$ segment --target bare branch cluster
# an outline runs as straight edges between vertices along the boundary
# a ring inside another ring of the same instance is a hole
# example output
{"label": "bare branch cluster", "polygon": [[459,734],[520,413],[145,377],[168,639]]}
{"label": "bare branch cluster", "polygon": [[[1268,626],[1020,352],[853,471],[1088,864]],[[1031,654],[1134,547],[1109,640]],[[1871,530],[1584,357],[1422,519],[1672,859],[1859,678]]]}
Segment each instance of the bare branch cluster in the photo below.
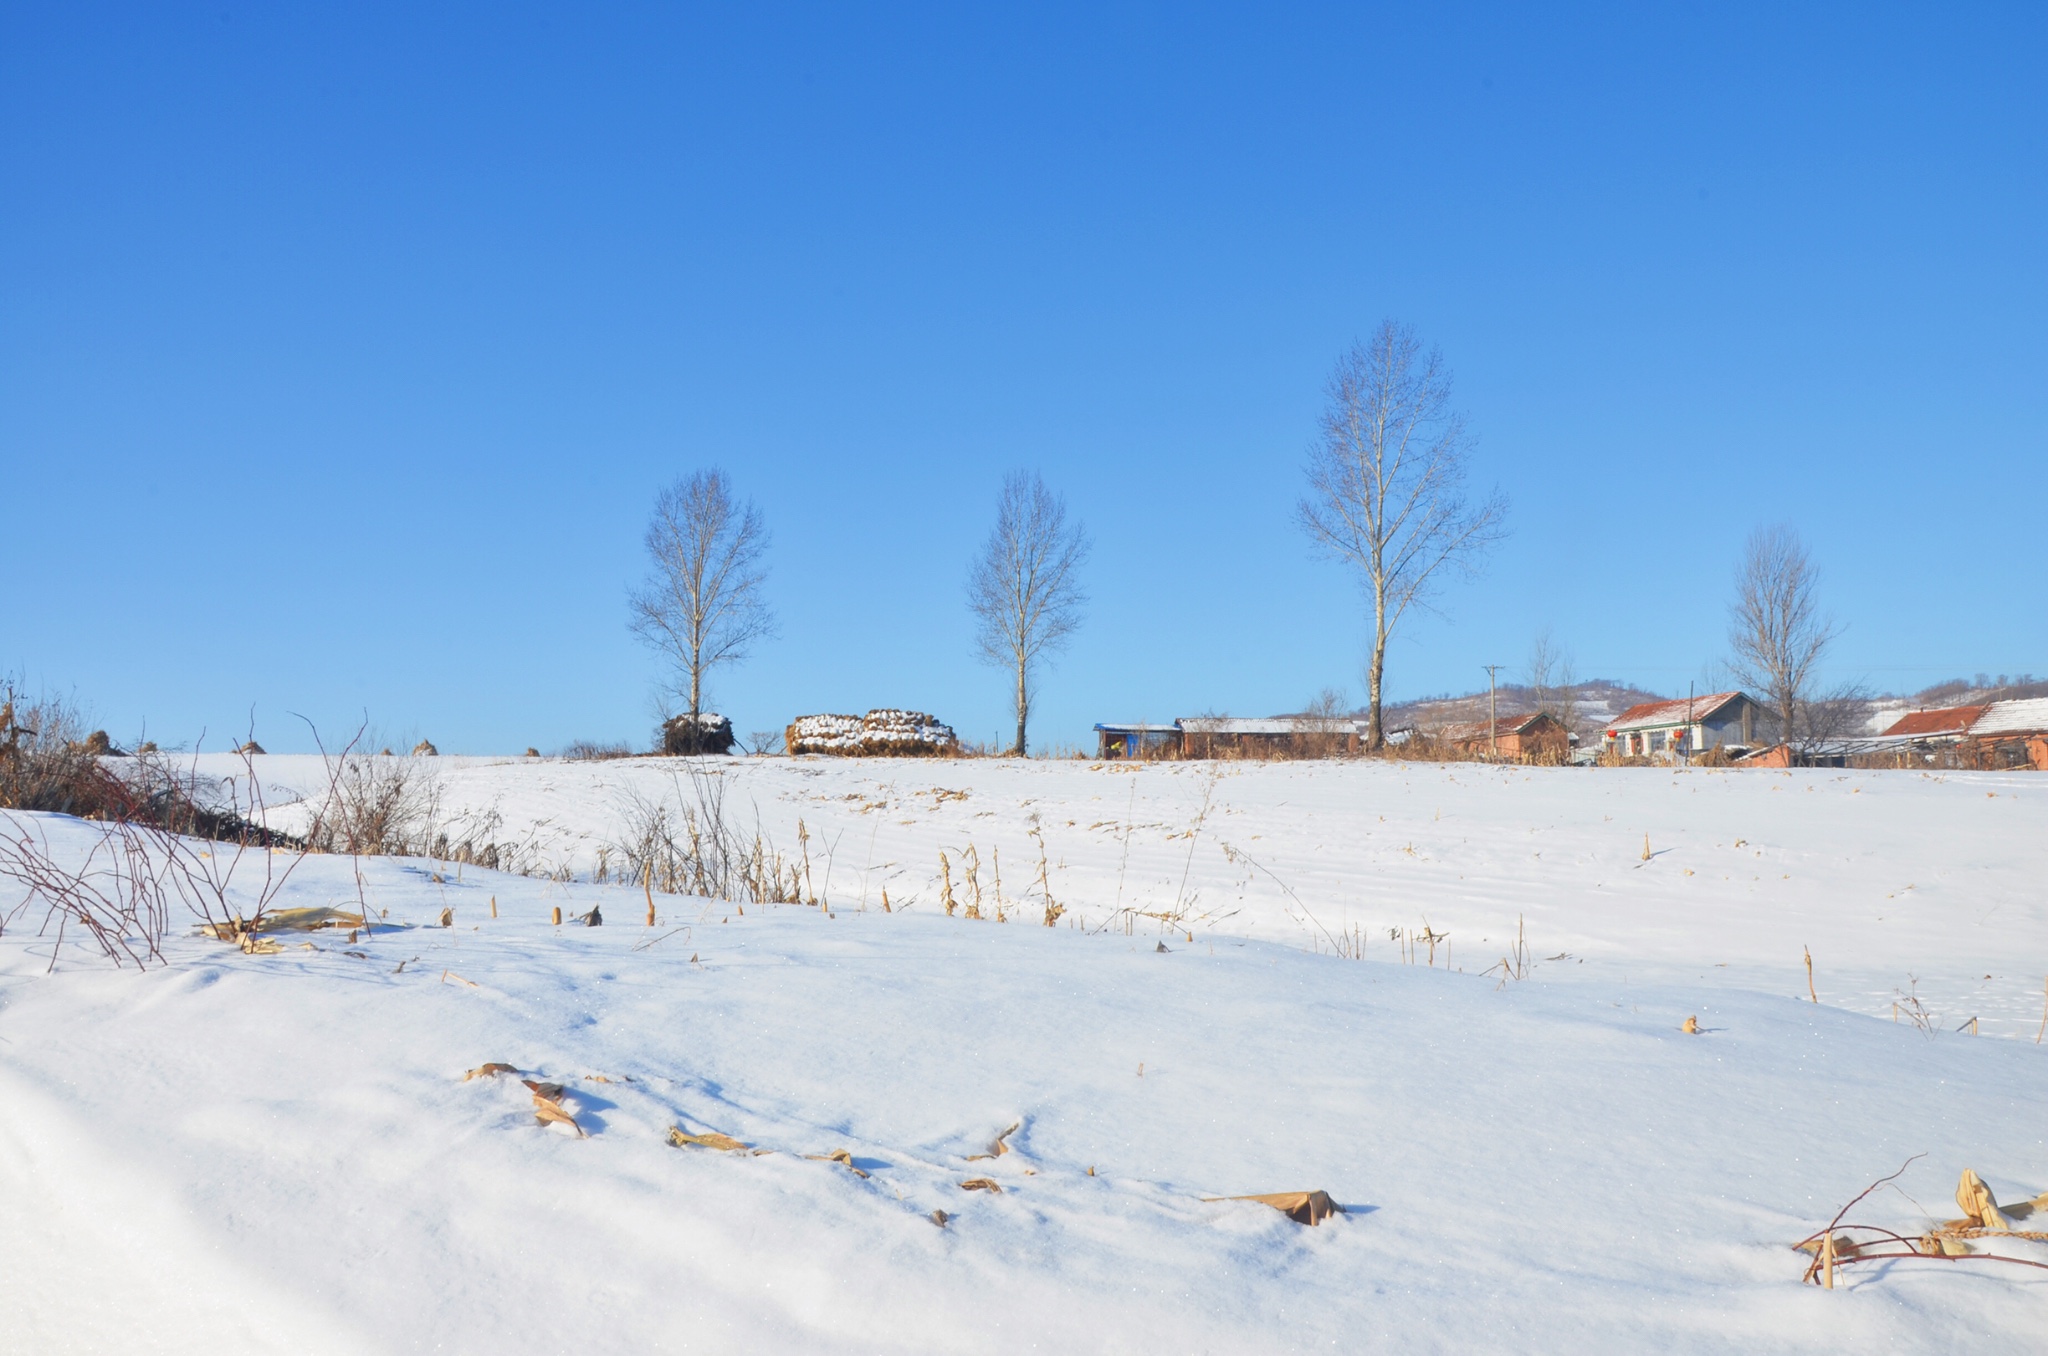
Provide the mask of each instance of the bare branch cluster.
{"label": "bare branch cluster", "polygon": [[0,878],[24,889],[20,901],[0,911],[0,930],[39,900],[44,906],[43,936],[55,928],[50,965],[54,969],[57,954],[72,929],[83,933],[106,959],[118,966],[131,963],[139,969],[162,959],[161,944],[169,921],[163,864],[152,856],[152,835],[145,827],[122,821],[98,827],[98,836],[77,865],[65,865],[40,822],[0,814]]}
{"label": "bare branch cluster", "polygon": [[344,751],[329,761],[326,798],[306,839],[314,851],[352,855],[446,855],[432,853],[440,821],[440,780],[426,760]]}

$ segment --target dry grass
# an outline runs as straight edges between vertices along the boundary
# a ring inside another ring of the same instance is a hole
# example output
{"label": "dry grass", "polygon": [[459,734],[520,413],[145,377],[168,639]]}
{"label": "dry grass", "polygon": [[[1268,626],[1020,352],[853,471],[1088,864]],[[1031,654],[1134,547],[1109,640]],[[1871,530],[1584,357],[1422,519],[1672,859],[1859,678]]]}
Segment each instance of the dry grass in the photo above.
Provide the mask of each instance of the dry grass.
{"label": "dry grass", "polygon": [[723,772],[691,763],[672,776],[672,795],[652,799],[636,791],[628,793],[623,809],[624,839],[601,848],[598,879],[603,880],[617,860],[619,876],[652,890],[743,903],[816,905],[821,902],[813,890],[808,828],[799,822],[797,859],[788,861],[760,828],[758,812],[751,827],[743,827],[727,809]]}
{"label": "dry grass", "polygon": [[559,756],[567,761],[605,761],[630,758],[636,756],[635,751],[623,741],[603,742],[588,740],[576,740],[563,748]]}

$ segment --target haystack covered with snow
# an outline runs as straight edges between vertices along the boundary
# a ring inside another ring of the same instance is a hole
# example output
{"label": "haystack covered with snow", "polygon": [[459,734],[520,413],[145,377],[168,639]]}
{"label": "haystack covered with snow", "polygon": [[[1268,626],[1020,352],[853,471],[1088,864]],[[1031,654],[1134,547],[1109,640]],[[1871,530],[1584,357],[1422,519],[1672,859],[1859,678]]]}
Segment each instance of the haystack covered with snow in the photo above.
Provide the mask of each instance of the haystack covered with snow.
{"label": "haystack covered with snow", "polygon": [[927,713],[891,708],[870,710],[865,717],[830,714],[797,717],[786,729],[785,744],[790,754],[814,753],[875,756],[948,755],[958,751],[958,742],[954,730]]}
{"label": "haystack covered with snow", "polygon": [[686,712],[665,720],[662,727],[664,755],[722,754],[730,753],[735,741],[730,719],[720,714],[702,711],[693,718]]}

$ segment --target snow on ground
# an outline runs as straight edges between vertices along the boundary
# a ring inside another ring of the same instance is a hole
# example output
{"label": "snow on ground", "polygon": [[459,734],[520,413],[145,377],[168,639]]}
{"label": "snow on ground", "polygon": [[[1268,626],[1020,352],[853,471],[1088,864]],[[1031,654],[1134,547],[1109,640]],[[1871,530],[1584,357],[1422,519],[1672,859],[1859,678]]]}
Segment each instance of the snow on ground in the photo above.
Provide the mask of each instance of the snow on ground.
{"label": "snow on ground", "polygon": [[[937,907],[944,850],[959,894],[963,853],[972,846],[985,890],[999,868],[1006,898],[1038,908],[1036,827],[1044,839],[1053,898],[1073,910],[1065,924],[1099,928],[1121,907],[1186,916],[1195,929],[1331,950],[1332,938],[1359,928],[1368,958],[1397,959],[1389,929],[1450,934],[1436,961],[1473,972],[1497,963],[1521,923],[1538,958],[1564,953],[1622,977],[1703,980],[1805,995],[1804,951],[1810,948],[1823,1001],[1888,1017],[1900,995],[1915,996],[1952,1027],[1977,1016],[1982,1032],[2033,1037],[2043,1013],[2048,947],[2048,781],[2034,774],[1487,767],[1479,764],[1346,762],[1109,764],[1057,761],[784,758],[581,762],[434,759],[446,822],[517,847],[528,869],[592,875],[604,848],[614,870],[637,806],[664,800],[679,810],[719,795],[728,819],[795,859],[801,820],[816,891],[844,908]],[[319,758],[258,759],[273,805],[325,785]],[[201,760],[211,775],[230,776],[241,762],[225,755]],[[304,807],[282,806],[281,823],[293,824]]]}
{"label": "snow on ground", "polygon": [[[2048,1080],[2018,1007],[2048,959],[2041,894],[2047,784],[2030,776],[1521,770],[1435,765],[1148,766],[739,760],[718,764],[728,800],[788,854],[801,816],[830,909],[730,905],[663,895],[651,930],[638,890],[401,860],[364,860],[360,893],[386,926],[352,946],[332,933],[256,956],[181,932],[165,966],[138,977],[37,939],[21,918],[0,940],[0,1308],[19,1351],[1685,1351],[2026,1349],[2037,1340],[2048,1273],[1927,1263],[1855,1271],[1832,1293],[1800,1286],[1796,1240],[1872,1179],[1928,1153],[1867,1216],[1909,1231],[1940,1217],[1965,1166],[2007,1200],[2048,1190]],[[698,794],[682,762],[570,764],[438,759],[445,807],[586,875],[642,798]],[[1009,925],[944,917],[936,905],[937,853],[972,845],[1024,907]],[[1890,1022],[1888,986],[1911,974],[1985,1016],[1983,1040]],[[590,1137],[539,1127],[517,1082],[461,1075],[490,1060],[563,1083]],[[346,857],[303,862],[280,904],[355,906],[359,880]],[[1348,1212],[1312,1230],[1258,1205],[1204,1197],[1325,1188]],[[1522,915],[1539,964],[1522,982],[1481,974]],[[1404,964],[1387,927],[1450,932],[1434,966]],[[259,770],[276,797],[317,784],[317,765],[270,757]],[[769,1155],[670,1147],[674,1127],[733,1134]],[[1063,926],[1037,927],[1035,813]],[[1103,928],[1122,904],[1168,914],[1194,898],[1186,924]],[[92,827],[35,816],[63,853],[82,853]],[[1330,955],[1329,935],[1355,924],[1369,937],[1363,962]],[[1799,947],[1812,946],[1822,1003],[1807,1002]],[[972,1161],[1011,1123],[1013,1154]],[[606,926],[551,925],[598,905]]]}

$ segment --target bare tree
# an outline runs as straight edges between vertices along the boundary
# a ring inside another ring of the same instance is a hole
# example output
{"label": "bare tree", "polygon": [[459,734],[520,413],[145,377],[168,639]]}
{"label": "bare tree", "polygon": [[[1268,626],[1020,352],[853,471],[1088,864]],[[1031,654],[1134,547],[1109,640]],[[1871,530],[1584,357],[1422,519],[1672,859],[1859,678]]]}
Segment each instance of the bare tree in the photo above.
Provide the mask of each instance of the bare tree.
{"label": "bare tree", "polygon": [[1795,532],[1785,525],[1759,529],[1750,536],[1736,574],[1736,599],[1731,608],[1730,646],[1733,652],[1731,667],[1740,684],[1762,695],[1778,716],[1781,740],[1793,740],[1814,679],[1814,670],[1837,632],[1834,623],[1819,612],[1816,593],[1820,573]]}
{"label": "bare tree", "polygon": [[1504,536],[1505,500],[1497,492],[1476,505],[1468,502],[1462,490],[1470,442],[1462,417],[1452,407],[1452,380],[1437,349],[1424,350],[1411,327],[1386,319],[1369,342],[1356,345],[1339,359],[1330,381],[1321,434],[1305,468],[1311,493],[1297,506],[1300,524],[1317,545],[1357,568],[1373,604],[1374,630],[1367,672],[1369,692],[1366,748],[1377,751],[1384,743],[1382,712],[1387,643],[1411,605],[1426,603],[1440,571],[1449,564],[1471,574],[1484,550]]}
{"label": "bare tree", "polygon": [[1556,639],[1553,631],[1548,626],[1533,638],[1527,664],[1528,682],[1531,700],[1536,711],[1553,717],[1569,731],[1576,731],[1576,678],[1571,657]]}
{"label": "bare tree", "polygon": [[1080,623],[1086,599],[1075,578],[1090,549],[1085,531],[1078,523],[1068,525],[1064,500],[1048,490],[1039,474],[1019,472],[1006,477],[999,499],[997,523],[971,568],[968,587],[970,609],[977,619],[976,649],[979,657],[1013,675],[1016,730],[1015,754],[1021,757],[1027,753],[1027,726],[1037,666],[1044,657],[1061,649]]}
{"label": "bare tree", "polygon": [[644,539],[651,563],[647,580],[631,597],[632,629],[672,665],[671,692],[687,701],[690,732],[697,731],[702,710],[704,678],[710,668],[745,657],[750,644],[773,633],[773,616],[761,593],[767,573],[762,563],[769,539],[757,506],[737,500],[722,470],[697,471],[660,492]]}
{"label": "bare tree", "polygon": [[1296,753],[1309,757],[1332,757],[1344,750],[1348,736],[1356,731],[1350,716],[1347,694],[1340,688],[1324,687],[1293,720],[1293,743]]}

